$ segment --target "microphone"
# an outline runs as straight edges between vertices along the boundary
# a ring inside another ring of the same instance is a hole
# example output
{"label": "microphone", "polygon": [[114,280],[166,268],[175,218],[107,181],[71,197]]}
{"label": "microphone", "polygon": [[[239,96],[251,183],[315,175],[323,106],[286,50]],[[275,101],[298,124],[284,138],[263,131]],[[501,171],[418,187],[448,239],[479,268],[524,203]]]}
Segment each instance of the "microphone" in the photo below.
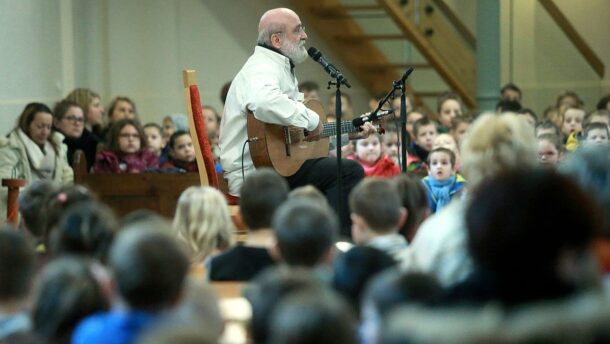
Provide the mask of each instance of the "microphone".
{"label": "microphone", "polygon": [[405,72],[400,80],[401,85],[402,84],[405,83],[405,82],[413,71],[415,69],[411,66],[409,66],[407,70]]}
{"label": "microphone", "polygon": [[364,123],[369,122],[373,122],[394,112],[394,110],[392,109],[388,109],[386,110],[378,111],[367,114],[367,115],[355,118],[352,120],[352,124],[356,127],[361,127]]}
{"label": "microphone", "polygon": [[337,79],[341,83],[351,89],[351,85],[338,69],[332,64],[326,60],[320,51],[313,47],[308,48],[308,55],[315,61],[321,64],[324,68],[327,73],[333,78]]}

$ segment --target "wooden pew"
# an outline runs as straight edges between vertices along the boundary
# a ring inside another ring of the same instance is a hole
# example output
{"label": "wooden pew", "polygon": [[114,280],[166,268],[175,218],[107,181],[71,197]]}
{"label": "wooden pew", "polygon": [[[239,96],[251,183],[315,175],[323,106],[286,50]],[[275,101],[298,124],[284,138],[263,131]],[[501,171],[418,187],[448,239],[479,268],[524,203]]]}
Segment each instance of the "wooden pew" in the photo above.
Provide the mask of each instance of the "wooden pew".
{"label": "wooden pew", "polygon": [[[85,156],[82,151],[76,151],[74,159],[74,168],[75,184],[85,185],[96,194],[100,201],[108,205],[120,217],[139,209],[148,209],[168,218],[173,218],[179,196],[187,187],[200,185],[200,178],[198,173],[151,173],[129,174],[88,174]],[[245,241],[245,225],[241,219],[238,206],[229,206],[230,214],[236,228],[236,241]],[[226,194],[228,190],[226,182],[220,182],[220,191]],[[225,180],[219,175],[220,180]]]}
{"label": "wooden pew", "polygon": [[81,152],[76,152],[74,168],[75,176],[75,183],[86,186],[96,194],[102,202],[108,205],[119,217],[139,209],[148,209],[168,218],[173,218],[177,201],[181,193],[188,187],[200,185],[199,175],[195,173],[150,173],[128,174],[93,174],[87,173],[85,157]]}

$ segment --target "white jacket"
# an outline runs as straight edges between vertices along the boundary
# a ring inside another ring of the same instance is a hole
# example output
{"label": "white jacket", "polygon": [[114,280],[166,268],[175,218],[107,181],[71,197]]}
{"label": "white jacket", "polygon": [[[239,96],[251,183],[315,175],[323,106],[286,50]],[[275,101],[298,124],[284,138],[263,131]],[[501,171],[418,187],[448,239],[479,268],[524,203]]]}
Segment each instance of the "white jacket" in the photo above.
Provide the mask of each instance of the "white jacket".
{"label": "white jacket", "polygon": [[[304,98],[303,93],[298,92],[298,82],[293,72],[288,58],[267,48],[256,46],[254,52],[233,80],[228,93],[221,122],[219,141],[221,153],[221,164],[229,185],[229,193],[238,197],[242,182],[242,148],[247,139],[247,124],[246,115],[248,111],[252,111],[257,119],[263,122],[304,128],[308,130],[314,130],[319,122],[319,117],[314,111],[307,109],[302,102]],[[245,175],[255,170],[247,144],[244,152],[243,167]]]}
{"label": "white jacket", "polygon": [[[27,146],[31,149],[39,149],[33,141],[29,140],[23,140],[20,136],[20,129],[15,129],[6,137],[0,137],[0,179],[11,178],[14,170],[16,174],[16,178],[21,178],[25,179],[27,184],[31,183],[34,179],[31,169],[30,164],[38,165],[39,162],[31,162],[27,152]],[[52,133],[52,140],[59,150],[55,156],[55,168],[53,181],[63,184],[68,184],[73,183],[73,171],[67,160],[67,147],[63,142],[64,136],[57,132]],[[0,219],[6,219],[7,196],[8,190],[5,186],[0,191]]]}

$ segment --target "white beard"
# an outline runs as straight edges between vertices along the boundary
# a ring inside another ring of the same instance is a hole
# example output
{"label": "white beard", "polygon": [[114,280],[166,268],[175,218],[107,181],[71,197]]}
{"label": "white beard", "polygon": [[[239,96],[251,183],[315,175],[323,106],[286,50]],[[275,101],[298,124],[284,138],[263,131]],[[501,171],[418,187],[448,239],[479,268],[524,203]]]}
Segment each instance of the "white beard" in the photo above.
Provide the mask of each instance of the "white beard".
{"label": "white beard", "polygon": [[307,59],[308,55],[307,51],[305,47],[305,41],[302,40],[298,42],[300,43],[294,44],[288,40],[284,40],[282,46],[280,50],[290,59],[296,64],[302,63]]}

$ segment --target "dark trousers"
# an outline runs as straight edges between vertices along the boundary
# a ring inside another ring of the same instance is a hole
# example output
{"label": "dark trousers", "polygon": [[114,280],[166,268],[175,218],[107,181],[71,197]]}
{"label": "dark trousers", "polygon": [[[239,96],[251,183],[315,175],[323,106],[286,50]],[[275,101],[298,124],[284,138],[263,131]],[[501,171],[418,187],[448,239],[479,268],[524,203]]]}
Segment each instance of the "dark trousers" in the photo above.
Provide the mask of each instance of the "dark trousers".
{"label": "dark trousers", "polygon": [[355,161],[351,160],[342,159],[342,190],[341,197],[343,205],[341,210],[338,209],[338,197],[339,189],[337,183],[337,158],[319,158],[307,160],[295,174],[289,177],[286,177],[291,189],[307,185],[312,185],[324,193],[329,203],[338,215],[341,227],[340,234],[351,239],[351,226],[350,211],[348,205],[348,197],[350,192],[364,177],[364,171],[360,164]]}

